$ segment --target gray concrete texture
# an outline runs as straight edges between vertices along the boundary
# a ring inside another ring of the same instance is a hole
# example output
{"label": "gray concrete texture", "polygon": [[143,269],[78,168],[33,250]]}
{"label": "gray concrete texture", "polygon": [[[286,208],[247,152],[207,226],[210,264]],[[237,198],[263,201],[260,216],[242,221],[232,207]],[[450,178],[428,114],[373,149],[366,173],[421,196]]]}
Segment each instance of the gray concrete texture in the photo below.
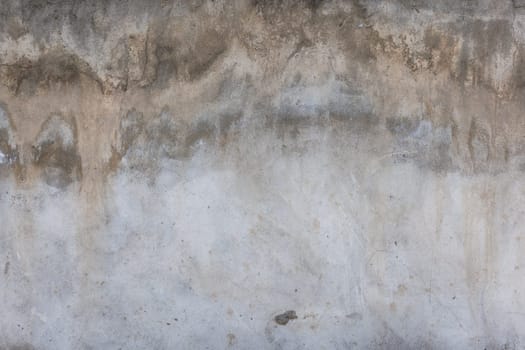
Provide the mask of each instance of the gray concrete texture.
{"label": "gray concrete texture", "polygon": [[77,1],[0,0],[0,349],[525,349],[525,2],[521,0],[299,0]]}

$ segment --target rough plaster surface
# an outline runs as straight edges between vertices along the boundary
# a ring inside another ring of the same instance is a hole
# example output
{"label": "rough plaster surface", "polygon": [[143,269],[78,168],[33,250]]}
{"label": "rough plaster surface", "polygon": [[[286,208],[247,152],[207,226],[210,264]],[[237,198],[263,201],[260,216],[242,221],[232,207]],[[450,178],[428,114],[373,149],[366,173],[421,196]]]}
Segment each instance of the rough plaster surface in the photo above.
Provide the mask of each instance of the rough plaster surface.
{"label": "rough plaster surface", "polygon": [[521,0],[185,1],[72,1],[1,0],[0,15],[0,349],[520,349],[525,347],[525,71],[525,2]]}

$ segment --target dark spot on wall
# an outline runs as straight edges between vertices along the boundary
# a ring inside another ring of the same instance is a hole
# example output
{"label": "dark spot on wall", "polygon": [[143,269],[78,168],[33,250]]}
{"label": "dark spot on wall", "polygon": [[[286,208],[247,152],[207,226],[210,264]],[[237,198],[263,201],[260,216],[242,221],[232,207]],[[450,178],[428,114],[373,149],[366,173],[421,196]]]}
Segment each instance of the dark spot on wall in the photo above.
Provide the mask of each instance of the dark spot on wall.
{"label": "dark spot on wall", "polygon": [[388,118],[386,121],[386,126],[388,130],[391,134],[398,135],[406,138],[409,134],[415,130],[420,121],[415,119],[407,118]]}
{"label": "dark spot on wall", "polygon": [[73,182],[78,181],[82,178],[82,172],[81,159],[77,149],[77,135],[76,124],[74,118],[67,118],[56,115],[49,118],[43,125],[32,148],[33,164],[41,170],[41,175],[43,179],[48,185],[58,188],[65,188]]}
{"label": "dark spot on wall", "polygon": [[360,321],[364,319],[363,318],[362,314],[357,312],[354,312],[345,316],[348,318],[356,321]]}
{"label": "dark spot on wall", "polygon": [[297,319],[297,315],[295,311],[294,310],[290,310],[288,311],[287,311],[274,317],[274,321],[278,324],[281,325],[285,325],[290,321],[296,319]]}

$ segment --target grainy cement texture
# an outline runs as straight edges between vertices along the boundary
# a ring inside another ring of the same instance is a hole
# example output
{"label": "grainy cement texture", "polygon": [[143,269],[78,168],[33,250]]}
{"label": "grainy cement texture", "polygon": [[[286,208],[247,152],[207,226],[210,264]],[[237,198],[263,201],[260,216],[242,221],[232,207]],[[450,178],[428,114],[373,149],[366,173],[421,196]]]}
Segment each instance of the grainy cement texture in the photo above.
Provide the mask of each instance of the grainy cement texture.
{"label": "grainy cement texture", "polygon": [[74,1],[0,0],[0,349],[524,349],[525,341],[525,1],[520,0],[186,1]]}

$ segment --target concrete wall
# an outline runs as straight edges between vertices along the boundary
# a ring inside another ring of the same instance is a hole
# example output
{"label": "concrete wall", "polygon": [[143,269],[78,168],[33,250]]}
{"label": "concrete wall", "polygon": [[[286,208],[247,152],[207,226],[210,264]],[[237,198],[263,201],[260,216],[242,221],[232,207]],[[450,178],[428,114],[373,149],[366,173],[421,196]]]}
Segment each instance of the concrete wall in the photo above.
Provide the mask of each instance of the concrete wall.
{"label": "concrete wall", "polygon": [[73,1],[1,0],[0,19],[0,349],[520,349],[525,347],[525,44],[525,2],[520,0],[186,1]]}

